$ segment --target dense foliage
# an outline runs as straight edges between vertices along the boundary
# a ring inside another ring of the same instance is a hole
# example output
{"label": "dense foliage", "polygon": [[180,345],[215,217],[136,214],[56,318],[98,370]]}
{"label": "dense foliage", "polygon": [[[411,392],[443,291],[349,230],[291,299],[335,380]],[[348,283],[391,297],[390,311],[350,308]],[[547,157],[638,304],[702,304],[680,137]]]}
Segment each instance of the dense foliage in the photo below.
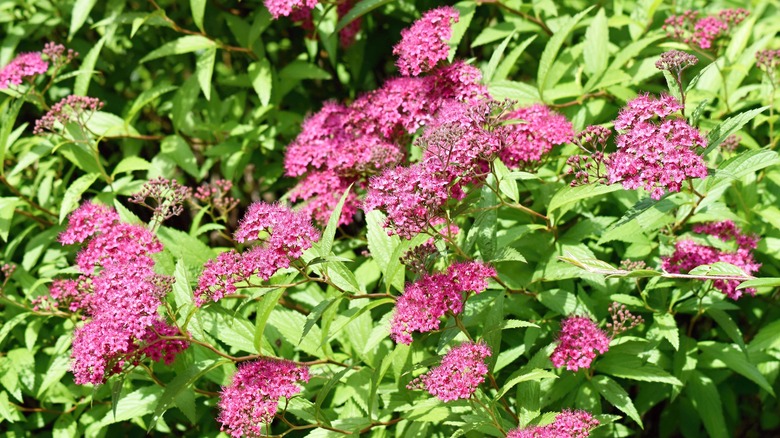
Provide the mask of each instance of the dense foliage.
{"label": "dense foliage", "polygon": [[195,0],[1,1],[0,128],[0,426],[10,436],[342,436],[403,437],[768,436],[780,435],[780,305],[780,163],[776,93],[780,80],[779,4],[775,1],[717,2],[464,0],[454,5],[425,0]]}

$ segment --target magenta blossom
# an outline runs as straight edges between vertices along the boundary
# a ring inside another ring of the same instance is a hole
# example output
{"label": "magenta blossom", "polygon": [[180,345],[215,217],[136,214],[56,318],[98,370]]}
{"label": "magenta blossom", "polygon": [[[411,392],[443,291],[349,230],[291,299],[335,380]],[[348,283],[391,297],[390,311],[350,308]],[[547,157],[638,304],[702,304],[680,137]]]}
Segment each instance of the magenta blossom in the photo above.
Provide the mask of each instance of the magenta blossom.
{"label": "magenta blossom", "polygon": [[39,74],[43,74],[47,72],[49,66],[48,62],[44,61],[40,52],[37,52],[20,54],[0,71],[0,88],[7,88],[11,85],[17,86],[21,84],[24,79],[33,77]]}
{"label": "magenta blossom", "polygon": [[282,16],[289,16],[298,11],[309,11],[319,3],[319,0],[265,0],[264,3],[266,7],[274,18],[274,19],[278,19]]}
{"label": "magenta blossom", "polygon": [[594,418],[590,413],[580,410],[565,410],[557,415],[554,422],[545,426],[535,426],[523,429],[513,429],[507,434],[507,438],[585,438],[589,436],[592,429],[599,425],[599,421]]}
{"label": "magenta blossom", "polygon": [[417,76],[421,73],[431,70],[440,61],[447,59],[449,51],[448,42],[452,35],[451,23],[459,21],[459,12],[453,7],[445,6],[427,11],[420,19],[414,22],[410,28],[401,31],[401,41],[393,48],[393,53],[398,56],[397,65],[401,73],[405,76]]}
{"label": "magenta blossom", "polygon": [[407,385],[407,389],[424,389],[443,402],[447,402],[462,399],[468,399],[484,381],[484,376],[489,372],[485,359],[491,356],[491,349],[483,342],[466,342],[451,349],[442,359],[440,364],[424,374],[415,379]]}
{"label": "magenta blossom", "polygon": [[597,327],[595,323],[589,317],[572,316],[563,320],[561,324],[561,330],[558,336],[558,343],[550,358],[556,369],[564,366],[571,371],[576,371],[581,368],[589,368],[596,355],[596,351],[602,354],[606,353],[609,348],[610,338],[605,332]]}

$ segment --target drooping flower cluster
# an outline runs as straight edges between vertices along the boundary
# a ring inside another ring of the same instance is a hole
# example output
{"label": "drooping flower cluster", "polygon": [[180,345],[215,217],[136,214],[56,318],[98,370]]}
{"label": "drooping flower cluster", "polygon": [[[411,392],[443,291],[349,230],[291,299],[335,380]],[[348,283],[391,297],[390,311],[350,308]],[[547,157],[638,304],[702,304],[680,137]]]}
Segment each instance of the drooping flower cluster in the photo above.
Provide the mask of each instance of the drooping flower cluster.
{"label": "drooping flower cluster", "polygon": [[[441,68],[424,77],[391,79],[378,89],[361,95],[349,106],[329,102],[317,113],[304,122],[302,131],[288,147],[285,156],[285,169],[288,176],[304,177],[289,195],[292,201],[306,201],[302,209],[318,222],[326,224],[341,195],[351,185],[362,190],[370,177],[399,164],[404,158],[407,138],[421,127],[431,122],[435,113],[444,106],[453,102],[474,99],[486,94],[485,87],[479,84],[480,74],[478,69],[460,62]],[[361,203],[354,191],[346,198],[339,224],[349,224]]]}
{"label": "drooping flower cluster", "polygon": [[567,164],[570,166],[566,173],[575,177],[570,184],[572,187],[594,183],[606,183],[607,177],[605,173],[606,169],[607,156],[605,152],[608,140],[611,135],[611,130],[601,126],[595,125],[591,125],[575,136],[573,141],[586,155],[572,155],[567,160]]}
{"label": "drooping flower cluster", "polygon": [[7,88],[12,85],[16,86],[20,85],[25,78],[32,78],[37,75],[46,73],[48,69],[49,65],[42,57],[40,52],[34,52],[30,53],[24,53],[19,55],[3,68],[0,72],[0,88]]}
{"label": "drooping flower cluster", "polygon": [[507,438],[585,438],[589,436],[591,430],[599,425],[599,421],[593,417],[590,413],[580,410],[565,410],[557,415],[553,423],[543,426],[535,426],[523,429],[513,429],[507,434]]}
{"label": "drooping flower cluster", "polygon": [[521,168],[540,161],[542,156],[550,151],[553,146],[571,142],[574,134],[572,125],[564,116],[550,110],[546,105],[536,104],[531,106],[518,109],[506,115],[505,119],[516,122],[507,126],[509,133],[506,145],[501,151],[499,155],[502,161],[510,168]]}
{"label": "drooping flower cluster", "polygon": [[438,62],[447,59],[449,51],[448,42],[453,34],[451,24],[459,20],[459,13],[454,7],[446,6],[427,11],[409,28],[401,31],[401,41],[393,48],[393,53],[398,56],[397,65],[402,75],[407,76],[416,76],[434,68]]}
{"label": "drooping flower cluster", "polygon": [[611,155],[607,164],[609,184],[621,182],[625,189],[643,188],[648,191],[653,199],[659,199],[666,191],[679,192],[685,180],[692,178],[702,178],[707,176],[707,168],[701,156],[696,153],[696,148],[703,147],[706,143],[699,131],[687,123],[684,119],[669,116],[682,109],[682,105],[673,97],[665,94],[658,99],[645,94],[629,102],[620,112],[614,125],[619,134],[616,139],[617,151]]}
{"label": "drooping flower cluster", "polygon": [[579,316],[574,316],[564,319],[561,323],[561,330],[558,337],[558,344],[550,357],[551,361],[556,368],[566,366],[567,370],[576,371],[581,368],[589,368],[596,355],[596,351],[602,354],[606,353],[609,348],[610,338],[605,332],[597,327],[594,321],[587,317]]}
{"label": "drooping flower cluster", "polygon": [[104,104],[99,99],[90,97],[74,95],[70,95],[52,106],[50,110],[40,119],[36,121],[34,129],[34,134],[42,134],[46,131],[56,132],[55,127],[62,126],[72,121],[84,126],[94,112],[100,110]]}
{"label": "drooping flower cluster", "polygon": [[72,347],[72,369],[77,384],[102,384],[108,375],[121,372],[125,364],[136,364],[145,357],[171,363],[177,354],[187,348],[188,344],[181,340],[161,339],[161,336],[179,335],[178,328],[168,325],[157,312],[164,296],[170,290],[173,279],[155,273],[151,254],[162,251],[162,246],[153,234],[141,226],[121,222],[116,212],[110,207],[88,202],[71,214],[67,230],[60,235],[62,244],[87,243],[75,260],[81,275],[75,279],[54,281],[49,296],[34,303],[37,307],[64,307],[73,312],[82,311],[86,322],[75,330]]}
{"label": "drooping flower cluster", "polygon": [[673,15],[666,19],[663,28],[668,36],[683,42],[706,50],[713,48],[713,44],[720,38],[727,35],[731,30],[745,19],[750,14],[747,10],[740,8],[720,10],[715,16],[709,16],[702,18],[698,18],[698,12],[689,10],[680,15]]}
{"label": "drooping flower cluster", "polygon": [[490,266],[480,262],[463,262],[450,265],[446,272],[433,274],[424,276],[414,283],[407,285],[404,292],[398,299],[391,323],[390,336],[395,342],[407,344],[411,344],[413,331],[423,333],[438,329],[440,325],[440,318],[448,312],[456,315],[462,312],[467,292],[481,293],[488,287],[488,278],[496,275],[495,269]]}
{"label": "drooping flower cluster", "polygon": [[[133,194],[129,201],[141,205],[149,209],[153,212],[152,223],[159,224],[166,220],[183,212],[183,204],[192,196],[192,191],[189,187],[183,186],[174,179],[170,180],[162,177],[158,177],[145,183],[139,192]],[[152,200],[152,205],[146,202],[150,199]]]}
{"label": "drooping flower cluster", "polygon": [[500,125],[500,116],[503,106],[494,101],[484,100],[468,104],[452,103],[443,107],[416,144],[424,149],[422,160],[407,167],[389,169],[371,180],[364,206],[366,210],[381,209],[387,213],[386,225],[389,234],[395,234],[408,239],[423,231],[431,232],[430,228],[443,222],[443,208],[449,199],[462,199],[465,195],[464,186],[477,181],[482,181],[488,170],[488,162],[494,158],[506,142],[507,128]]}
{"label": "drooping flower cluster", "polygon": [[308,368],[289,361],[268,358],[264,358],[256,361],[239,364],[230,385],[223,388],[218,405],[220,410],[217,420],[222,423],[221,430],[234,438],[247,437],[257,437],[264,436],[263,424],[271,422],[277,412],[278,400],[283,397],[288,399],[301,392],[302,388],[298,385],[299,381],[308,382],[309,378]]}
{"label": "drooping flower cluster", "polygon": [[444,402],[470,398],[480,384],[484,382],[488,369],[485,359],[491,356],[491,349],[483,342],[466,342],[453,348],[442,358],[441,363],[424,374],[411,381],[407,386],[408,389],[425,389],[432,395]]}
{"label": "drooping flower cluster", "polygon": [[[761,265],[753,259],[752,251],[757,245],[757,238],[743,233],[731,220],[702,224],[692,227],[695,234],[708,235],[726,242],[733,242],[736,246],[736,251],[729,251],[702,244],[690,239],[684,239],[676,242],[674,252],[671,256],[662,258],[664,269],[672,273],[686,273],[697,266],[719,262],[729,263],[742,269],[746,274],[750,275],[758,271]],[[736,289],[741,282],[737,280],[714,280],[713,285],[732,299],[737,300],[745,293],[752,295],[756,292],[754,288]]]}
{"label": "drooping flower cluster", "polygon": [[257,202],[250,206],[234,235],[237,242],[262,241],[261,245],[252,247],[242,253],[233,250],[220,254],[217,259],[208,261],[204,266],[195,294],[195,301],[198,307],[210,299],[216,302],[224,296],[235,292],[237,283],[250,281],[252,277],[257,276],[264,280],[269,279],[276,271],[290,267],[291,261],[298,258],[319,239],[320,233],[314,228],[306,215],[299,212],[294,212],[282,205]]}
{"label": "drooping flower cluster", "polygon": [[274,18],[274,19],[278,19],[282,16],[289,16],[298,11],[306,11],[308,12],[318,4],[320,0],[264,0],[264,4]]}

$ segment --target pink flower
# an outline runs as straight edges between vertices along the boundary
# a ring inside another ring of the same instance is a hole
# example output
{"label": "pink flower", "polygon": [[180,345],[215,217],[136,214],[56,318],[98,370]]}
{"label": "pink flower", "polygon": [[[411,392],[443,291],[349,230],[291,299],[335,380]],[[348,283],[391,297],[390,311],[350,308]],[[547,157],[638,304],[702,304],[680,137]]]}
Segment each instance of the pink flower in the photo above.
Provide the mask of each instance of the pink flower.
{"label": "pink flower", "polygon": [[716,40],[728,34],[733,28],[744,20],[750,14],[747,10],[741,8],[737,9],[727,9],[719,11],[717,16],[710,16],[699,19],[697,11],[687,11],[680,15],[673,15],[666,19],[663,28],[667,33],[667,36],[684,42],[684,43],[697,46],[702,49],[711,49]]}
{"label": "pink flower", "polygon": [[[734,241],[737,247],[735,251],[727,251],[698,243],[690,239],[684,239],[676,242],[674,253],[670,256],[662,258],[664,269],[672,273],[685,273],[698,266],[720,262],[729,263],[741,268],[746,273],[750,275],[758,271],[761,265],[754,260],[752,251],[757,245],[757,237],[743,234],[732,221],[722,221],[694,226],[693,231],[698,234],[710,235],[725,242]],[[752,295],[757,291],[753,288],[737,289],[741,281],[735,280],[714,280],[713,285],[732,299],[737,300],[745,293]]]}
{"label": "pink flower", "polygon": [[299,10],[310,10],[316,6],[319,2],[319,0],[263,0],[266,7],[275,19],[279,19],[282,16],[288,16]]}
{"label": "pink flower", "polygon": [[[237,242],[244,242],[262,239],[267,248],[281,253],[292,259],[299,258],[305,250],[311,247],[313,243],[319,240],[320,234],[312,225],[308,217],[281,205],[262,202],[257,202],[250,205],[234,235]],[[267,238],[260,238],[260,232],[269,232]]]}
{"label": "pink flower", "polygon": [[308,369],[289,361],[265,358],[252,362],[240,363],[230,385],[223,388],[218,405],[220,410],[217,420],[222,424],[220,429],[235,438],[244,437],[257,437],[264,436],[263,423],[270,423],[273,419],[277,412],[278,400],[283,397],[288,399],[301,392],[301,387],[296,383],[300,381],[308,382],[309,376]]}
{"label": "pink flower", "polygon": [[466,262],[452,264],[446,272],[423,276],[417,282],[407,285],[404,292],[398,299],[392,319],[390,333],[391,338],[398,343],[411,344],[412,340],[412,333],[416,331],[422,333],[438,329],[440,324],[439,320],[448,311],[456,315],[462,312],[465,299],[464,294],[468,292],[481,293],[487,288],[489,278],[496,275],[494,268],[480,262]]}
{"label": "pink flower", "polygon": [[88,238],[97,233],[106,233],[114,224],[120,220],[118,215],[114,209],[105,205],[89,201],[84,203],[69,215],[68,220],[68,228],[60,234],[59,241],[63,244],[71,244],[84,242]]}
{"label": "pink flower", "polygon": [[541,104],[531,106],[518,109],[506,115],[506,120],[519,122],[508,125],[509,135],[506,146],[499,154],[502,161],[510,168],[519,168],[530,163],[540,162],[542,156],[550,151],[554,145],[558,145],[572,141],[574,134],[572,124],[563,116],[552,111],[547,107]]}
{"label": "pink flower", "polygon": [[32,77],[39,74],[43,74],[47,72],[49,66],[48,62],[44,61],[40,52],[38,52],[20,54],[0,71],[0,88],[7,88],[11,85],[19,86],[25,78]]}
{"label": "pink flower", "polygon": [[610,339],[605,332],[598,328],[590,318],[573,316],[563,320],[561,324],[561,330],[558,337],[558,343],[550,358],[555,367],[559,368],[565,365],[568,370],[575,371],[581,368],[589,368],[596,355],[596,351],[602,354],[606,353],[609,348]]}
{"label": "pink flower", "polygon": [[407,389],[425,389],[432,395],[445,402],[470,398],[480,384],[484,382],[484,376],[489,371],[484,359],[491,357],[491,350],[485,343],[466,342],[451,349],[442,359],[440,365],[433,368],[429,371],[415,379],[407,385]]}
{"label": "pink flower", "polygon": [[419,20],[415,21],[410,28],[401,31],[401,41],[393,48],[393,53],[398,56],[397,65],[403,76],[417,76],[422,72],[429,71],[440,61],[444,60],[448,57],[449,49],[447,44],[452,35],[451,23],[459,21],[459,12],[453,7],[445,6],[427,11]]}
{"label": "pink flower", "polygon": [[554,422],[545,426],[535,426],[523,429],[513,429],[507,434],[507,438],[585,438],[589,436],[592,429],[599,425],[599,421],[594,418],[590,413],[580,410],[565,410],[557,415]]}
{"label": "pink flower", "polygon": [[702,178],[707,176],[707,168],[701,156],[697,154],[696,148],[703,147],[706,143],[699,131],[680,118],[668,117],[683,107],[673,96],[664,95],[657,99],[646,94],[631,101],[621,111],[615,123],[615,129],[622,132],[616,137],[617,151],[610,156],[607,162],[608,181],[611,185],[620,181],[625,189],[643,188],[651,193],[652,199],[659,199],[666,191],[679,192],[684,182],[690,178]]}
{"label": "pink flower", "polygon": [[36,121],[35,126],[33,130],[34,134],[42,134],[47,131],[55,132],[55,128],[63,126],[69,122],[74,121],[80,124],[85,124],[94,112],[100,110],[104,104],[99,99],[85,96],[70,95],[53,105],[49,111],[40,119]]}

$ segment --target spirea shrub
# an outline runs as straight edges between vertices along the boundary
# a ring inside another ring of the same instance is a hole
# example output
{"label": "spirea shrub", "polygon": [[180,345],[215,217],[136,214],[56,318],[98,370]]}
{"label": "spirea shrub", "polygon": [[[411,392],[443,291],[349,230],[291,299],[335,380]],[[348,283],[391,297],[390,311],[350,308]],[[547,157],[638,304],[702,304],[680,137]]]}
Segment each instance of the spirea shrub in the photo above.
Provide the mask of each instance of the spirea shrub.
{"label": "spirea shrub", "polygon": [[735,8],[733,2],[580,2],[307,0],[50,2],[37,0],[3,5],[0,63],[0,428],[10,436],[373,437],[686,437],[775,436],[780,434],[780,305],[780,198],[777,116],[780,54],[776,22],[780,4],[766,0]]}

